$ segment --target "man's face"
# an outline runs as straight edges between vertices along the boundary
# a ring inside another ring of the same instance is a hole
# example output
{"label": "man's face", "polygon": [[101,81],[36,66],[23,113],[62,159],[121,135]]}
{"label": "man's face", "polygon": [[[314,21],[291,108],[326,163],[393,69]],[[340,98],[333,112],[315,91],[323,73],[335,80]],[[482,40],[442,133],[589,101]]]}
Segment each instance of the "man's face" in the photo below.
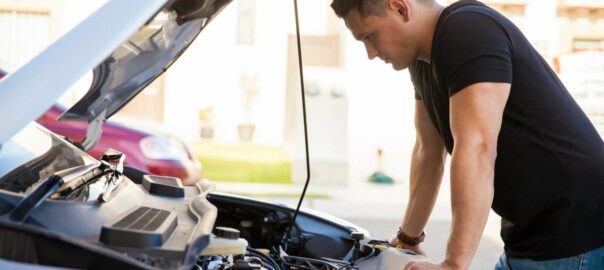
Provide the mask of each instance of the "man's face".
{"label": "man's face", "polygon": [[398,11],[387,8],[387,13],[383,16],[370,15],[363,17],[358,10],[354,9],[349,12],[344,18],[345,23],[356,39],[364,43],[369,59],[373,59],[378,57],[387,63],[391,63],[395,70],[401,70],[406,68],[416,61],[418,54],[417,45],[413,36],[413,29],[409,27],[409,21],[404,19]]}

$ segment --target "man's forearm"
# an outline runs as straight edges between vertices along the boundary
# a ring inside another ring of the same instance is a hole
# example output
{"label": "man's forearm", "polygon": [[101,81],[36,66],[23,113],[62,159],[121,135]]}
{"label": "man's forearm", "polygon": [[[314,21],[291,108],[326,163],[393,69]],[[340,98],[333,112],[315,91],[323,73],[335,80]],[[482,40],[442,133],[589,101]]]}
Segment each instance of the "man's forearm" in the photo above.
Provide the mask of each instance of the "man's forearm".
{"label": "man's forearm", "polygon": [[412,236],[419,236],[424,228],[430,215],[437,197],[444,169],[445,154],[444,150],[428,152],[416,145],[413,151],[411,165],[410,184],[409,199],[403,221],[402,228],[405,233]]}
{"label": "man's forearm", "polygon": [[452,225],[450,238],[448,243],[445,263],[456,269],[466,269],[469,265],[476,250],[486,223],[493,198],[493,188],[495,153],[481,146],[469,147],[459,144],[453,152],[451,167],[452,216]]}

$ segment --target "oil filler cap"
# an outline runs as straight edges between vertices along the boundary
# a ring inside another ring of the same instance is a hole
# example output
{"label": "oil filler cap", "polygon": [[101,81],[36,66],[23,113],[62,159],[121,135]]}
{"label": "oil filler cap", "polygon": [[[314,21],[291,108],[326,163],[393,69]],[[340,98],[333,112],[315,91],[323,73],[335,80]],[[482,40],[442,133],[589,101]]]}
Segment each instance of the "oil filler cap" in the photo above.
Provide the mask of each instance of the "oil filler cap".
{"label": "oil filler cap", "polygon": [[217,237],[222,238],[234,240],[236,240],[239,238],[240,232],[236,229],[225,227],[216,227],[214,231],[214,233]]}

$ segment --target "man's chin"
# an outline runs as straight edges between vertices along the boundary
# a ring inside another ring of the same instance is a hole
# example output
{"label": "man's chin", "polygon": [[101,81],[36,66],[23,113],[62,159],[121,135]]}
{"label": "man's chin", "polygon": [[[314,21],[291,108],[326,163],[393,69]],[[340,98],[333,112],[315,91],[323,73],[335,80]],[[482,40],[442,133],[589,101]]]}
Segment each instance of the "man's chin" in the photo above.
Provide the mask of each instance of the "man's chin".
{"label": "man's chin", "polygon": [[397,71],[403,70],[403,69],[407,68],[407,66],[399,65],[398,65],[395,63],[391,63],[393,69]]}

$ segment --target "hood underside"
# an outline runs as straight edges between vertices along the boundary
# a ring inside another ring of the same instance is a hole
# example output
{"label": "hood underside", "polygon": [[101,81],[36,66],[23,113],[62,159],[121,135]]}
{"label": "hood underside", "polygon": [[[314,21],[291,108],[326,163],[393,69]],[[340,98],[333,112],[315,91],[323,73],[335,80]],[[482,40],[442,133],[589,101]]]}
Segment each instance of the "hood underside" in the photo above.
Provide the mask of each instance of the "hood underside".
{"label": "hood underside", "polygon": [[156,14],[147,24],[134,34],[93,70],[93,79],[90,87],[86,95],[72,107],[63,114],[59,119],[84,120],[91,122],[100,115],[104,114],[107,119],[118,111],[168,68],[180,56],[214,16],[231,0],[185,0],[169,4]]}

